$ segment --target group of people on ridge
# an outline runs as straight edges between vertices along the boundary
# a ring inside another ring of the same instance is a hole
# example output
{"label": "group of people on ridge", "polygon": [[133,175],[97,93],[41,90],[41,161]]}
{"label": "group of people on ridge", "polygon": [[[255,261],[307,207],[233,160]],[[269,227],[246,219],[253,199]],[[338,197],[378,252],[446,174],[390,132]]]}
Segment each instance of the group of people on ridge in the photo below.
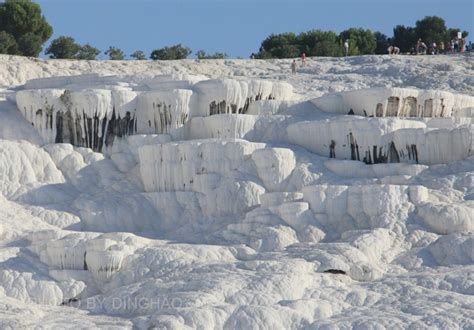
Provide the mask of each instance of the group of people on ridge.
{"label": "group of people on ridge", "polygon": [[[466,45],[464,38],[454,39],[446,43],[442,42],[438,45],[434,42],[428,46],[419,38],[415,46],[410,50],[410,54],[415,55],[424,55],[429,54],[433,55],[438,54],[447,54],[459,52],[467,52],[474,51],[474,46],[471,41]],[[400,54],[400,48],[392,44],[390,39],[388,39],[389,45],[387,49],[388,54],[393,55]],[[349,51],[349,40],[345,40],[343,45],[344,49],[344,55],[348,57]],[[292,74],[296,74],[297,63],[295,58],[290,65]],[[306,65],[306,54],[303,52],[301,55],[301,65],[304,66]],[[255,56],[252,52],[251,58],[254,60]]]}
{"label": "group of people on ridge", "polygon": [[415,55],[423,55],[430,54],[428,55],[447,54],[460,53],[474,51],[473,47],[472,42],[466,43],[464,38],[459,38],[453,39],[445,43],[442,41],[438,44],[435,42],[429,43],[429,47],[424,43],[420,37],[415,46],[411,49],[410,54]]}

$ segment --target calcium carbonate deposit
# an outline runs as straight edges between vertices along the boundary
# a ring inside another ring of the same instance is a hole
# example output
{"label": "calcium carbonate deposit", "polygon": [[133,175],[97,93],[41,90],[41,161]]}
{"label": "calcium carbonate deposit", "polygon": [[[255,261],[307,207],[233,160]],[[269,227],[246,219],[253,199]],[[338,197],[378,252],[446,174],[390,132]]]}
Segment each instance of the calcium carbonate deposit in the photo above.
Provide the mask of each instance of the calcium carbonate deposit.
{"label": "calcium carbonate deposit", "polygon": [[73,61],[65,60],[38,60],[0,54],[0,328],[56,327],[194,329],[289,329],[474,328],[474,56],[468,55],[409,57],[405,56],[370,56],[339,58],[308,58],[307,65],[290,74],[290,60]]}

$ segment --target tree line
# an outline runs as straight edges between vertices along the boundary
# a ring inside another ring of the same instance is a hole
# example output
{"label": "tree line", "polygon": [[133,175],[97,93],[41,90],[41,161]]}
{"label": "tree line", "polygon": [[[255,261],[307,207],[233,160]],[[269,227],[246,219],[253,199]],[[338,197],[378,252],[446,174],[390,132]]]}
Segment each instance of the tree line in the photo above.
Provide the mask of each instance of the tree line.
{"label": "tree line", "polygon": [[[393,36],[389,38],[381,32],[360,28],[350,28],[338,34],[334,31],[312,30],[297,34],[290,32],[270,35],[262,42],[258,52],[252,55],[253,58],[290,58],[299,57],[303,52],[308,56],[343,56],[343,43],[348,40],[349,46],[349,55],[386,54],[388,46],[393,45],[399,47],[402,52],[409,52],[420,38],[426,42],[438,44],[456,39],[460,28],[448,28],[442,18],[435,16],[428,16],[418,21],[414,27],[398,25],[393,29]],[[7,54],[37,57],[42,52],[44,43],[53,35],[53,29],[42,14],[40,6],[30,0],[7,0],[0,4],[0,54]],[[52,41],[44,51],[50,58],[63,59],[95,60],[102,51],[87,43],[81,46],[71,36],[60,36]],[[179,44],[174,45],[152,50],[149,58],[153,60],[167,60],[184,59],[192,54],[191,48]],[[122,50],[111,45],[104,53],[111,60],[125,60],[125,55]],[[217,52],[211,54],[199,49],[195,54],[198,59],[220,59],[228,57],[226,53]],[[136,60],[146,60],[144,51],[138,50],[129,55]],[[462,31],[462,38],[467,37],[468,32]]]}
{"label": "tree line", "polygon": [[[349,55],[387,54],[387,48],[392,45],[398,47],[400,51],[405,53],[410,51],[416,44],[417,40],[420,39],[430,44],[434,43],[439,44],[442,42],[446,43],[457,38],[458,32],[462,32],[457,28],[448,28],[445,23],[444,19],[436,16],[429,16],[417,21],[415,27],[401,25],[397,25],[393,30],[393,37],[388,37],[379,31],[373,32],[369,29],[357,28],[350,28],[338,34],[332,31],[313,30],[305,32],[299,34],[291,33],[272,34],[263,41],[259,50],[255,57],[260,58],[292,58],[297,57],[304,53],[308,56],[343,56],[343,42],[349,41]],[[462,37],[465,38],[468,36],[468,32],[463,30]]]}
{"label": "tree line", "polygon": [[[39,5],[30,0],[7,0],[0,4],[0,54],[22,55],[23,56],[38,57],[42,51],[44,43],[50,38],[53,33],[53,29],[46,20]],[[95,60],[101,52],[99,49],[89,44],[80,45],[71,36],[61,36],[51,41],[49,46],[45,49],[45,54],[54,59],[66,59]],[[164,60],[183,59],[188,57],[192,53],[191,49],[180,44],[159,48],[152,51],[149,57],[153,60]],[[111,46],[103,53],[111,60],[125,60],[125,53],[119,48]],[[219,59],[226,58],[228,54],[219,52],[213,53],[206,53],[203,49],[196,52],[197,59]],[[145,60],[146,56],[143,51],[138,50],[129,55],[136,60]]]}

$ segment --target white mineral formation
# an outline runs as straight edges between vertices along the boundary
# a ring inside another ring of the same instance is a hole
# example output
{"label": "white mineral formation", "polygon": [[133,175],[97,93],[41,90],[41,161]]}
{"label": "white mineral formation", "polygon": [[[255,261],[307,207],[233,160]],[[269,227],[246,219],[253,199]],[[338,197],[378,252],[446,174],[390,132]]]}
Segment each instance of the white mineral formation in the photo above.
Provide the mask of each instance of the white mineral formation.
{"label": "white mineral formation", "polygon": [[304,147],[311,151],[323,156],[345,160],[355,160],[362,161],[368,164],[407,162],[426,165],[445,163],[465,159],[474,152],[471,148],[474,137],[473,132],[468,126],[453,128],[427,128],[424,122],[396,119],[365,118],[346,116],[341,118],[316,121],[303,121],[288,126],[287,131],[290,142]]}
{"label": "white mineral formation", "polygon": [[311,58],[293,75],[289,73],[290,60],[85,61],[33,59],[0,54],[0,329],[47,328],[208,329],[473,329],[474,275],[474,57],[467,54],[444,56],[353,56],[345,58]]}
{"label": "white mineral formation", "polygon": [[455,116],[470,108],[474,108],[474,97],[469,95],[464,95],[454,94],[446,91],[432,90],[420,90],[404,88],[373,88],[341,92],[327,95],[311,100],[313,104],[323,111],[344,114],[354,114],[363,116],[380,117],[448,117]]}
{"label": "white mineral formation", "polygon": [[[113,144],[115,139],[134,134],[168,134],[185,125],[190,118],[230,113],[237,114],[245,114],[252,103],[263,100],[287,100],[293,97],[292,85],[286,83],[255,80],[243,80],[217,79],[200,81],[201,77],[183,76],[158,76],[152,79],[139,79],[127,76],[123,77],[88,75],[76,77],[68,77],[48,78],[43,80],[37,79],[26,84],[25,89],[16,93],[16,103],[23,116],[37,129],[45,143],[70,143],[76,146],[87,147],[97,151],[105,150]],[[209,134],[221,137],[217,131]]]}

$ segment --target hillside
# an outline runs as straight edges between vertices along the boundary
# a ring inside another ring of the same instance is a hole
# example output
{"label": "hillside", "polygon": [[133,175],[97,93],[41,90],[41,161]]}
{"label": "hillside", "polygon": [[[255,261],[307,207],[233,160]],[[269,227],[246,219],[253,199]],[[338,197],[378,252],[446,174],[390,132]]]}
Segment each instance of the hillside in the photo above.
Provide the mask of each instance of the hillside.
{"label": "hillside", "polygon": [[75,61],[42,60],[0,55],[0,328],[50,327],[223,328],[231,329],[346,328],[469,328],[474,327],[474,64],[473,54],[450,56],[368,56],[341,58],[311,58],[292,75],[289,60]]}

